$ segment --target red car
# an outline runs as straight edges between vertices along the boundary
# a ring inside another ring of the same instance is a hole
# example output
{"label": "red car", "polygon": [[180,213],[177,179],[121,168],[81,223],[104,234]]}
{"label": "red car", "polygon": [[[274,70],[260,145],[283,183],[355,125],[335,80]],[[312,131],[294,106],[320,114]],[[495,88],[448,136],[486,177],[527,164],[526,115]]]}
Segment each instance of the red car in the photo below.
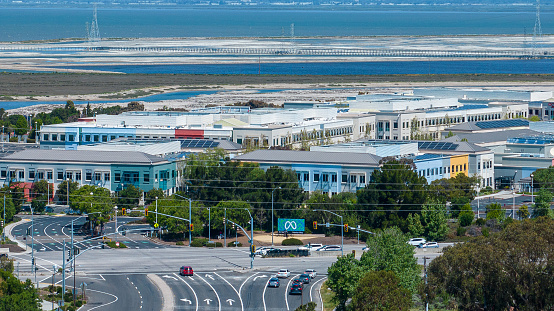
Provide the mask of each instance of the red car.
{"label": "red car", "polygon": [[188,266],[184,266],[180,268],[180,275],[185,276],[193,276],[193,271],[192,267]]}

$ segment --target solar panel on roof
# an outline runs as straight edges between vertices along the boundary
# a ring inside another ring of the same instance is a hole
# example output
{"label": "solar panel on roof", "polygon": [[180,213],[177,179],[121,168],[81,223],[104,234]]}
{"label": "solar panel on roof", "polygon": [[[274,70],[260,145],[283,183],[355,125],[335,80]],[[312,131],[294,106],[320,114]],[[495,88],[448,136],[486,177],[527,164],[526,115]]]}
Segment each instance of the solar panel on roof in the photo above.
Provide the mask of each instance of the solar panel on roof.
{"label": "solar panel on roof", "polygon": [[511,120],[506,120],[484,121],[480,121],[475,123],[478,127],[482,129],[499,128],[510,127],[523,126],[527,126],[529,125],[529,121],[520,119],[515,119]]}
{"label": "solar panel on roof", "polygon": [[420,149],[439,150],[454,150],[456,149],[458,145],[450,142],[419,142],[418,146],[419,146]]}
{"label": "solar panel on roof", "polygon": [[218,146],[219,142],[211,140],[195,139],[185,139],[181,141],[181,148],[214,148]]}

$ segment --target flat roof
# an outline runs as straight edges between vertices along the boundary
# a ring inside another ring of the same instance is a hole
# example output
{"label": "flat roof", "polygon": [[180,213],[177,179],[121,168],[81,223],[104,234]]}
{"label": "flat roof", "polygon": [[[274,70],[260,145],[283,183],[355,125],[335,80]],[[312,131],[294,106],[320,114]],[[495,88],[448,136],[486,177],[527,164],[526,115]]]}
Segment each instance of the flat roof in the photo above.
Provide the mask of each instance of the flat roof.
{"label": "flat roof", "polygon": [[163,158],[136,151],[107,151],[85,150],[58,150],[36,149],[30,149],[15,153],[0,159],[3,162],[7,161],[28,162],[72,162],[95,163],[101,163],[110,164],[114,163],[123,164],[152,164],[162,162],[167,162]]}
{"label": "flat roof", "polygon": [[381,157],[372,154],[364,153],[323,152],[311,151],[277,150],[257,150],[252,152],[235,157],[235,160],[268,163],[301,163],[324,164],[350,165],[374,167],[378,167]]}

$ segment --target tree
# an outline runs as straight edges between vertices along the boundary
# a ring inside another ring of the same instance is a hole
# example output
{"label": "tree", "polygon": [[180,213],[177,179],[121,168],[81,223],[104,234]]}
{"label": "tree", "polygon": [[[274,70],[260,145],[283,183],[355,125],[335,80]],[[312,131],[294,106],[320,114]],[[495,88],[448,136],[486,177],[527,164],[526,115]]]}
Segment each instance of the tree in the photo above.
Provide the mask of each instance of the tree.
{"label": "tree", "polygon": [[155,202],[156,198],[157,198],[161,199],[165,197],[164,191],[159,188],[153,188],[146,193],[145,198],[145,205],[149,205],[153,202]]}
{"label": "tree", "polygon": [[470,203],[475,198],[476,192],[475,187],[478,183],[479,179],[476,177],[469,177],[464,174],[459,174],[454,177],[447,179],[445,178],[431,182],[430,188],[431,196],[436,200],[443,203],[450,202],[451,210],[451,217],[457,218],[461,208],[465,204]]}
{"label": "tree", "polygon": [[438,241],[444,240],[448,231],[446,209],[445,205],[434,201],[436,202],[430,202],[424,205],[423,205],[421,213],[422,224],[425,229],[425,236],[429,239],[433,240]]}
{"label": "tree", "polygon": [[486,220],[495,219],[501,223],[505,218],[505,212],[502,208],[500,204],[495,202],[490,204],[486,206]]}
{"label": "tree", "polygon": [[407,218],[408,224],[408,229],[412,237],[417,237],[422,236],[425,231],[423,226],[421,223],[419,214],[415,213],[416,214],[409,214]]}
{"label": "tree", "polygon": [[465,204],[461,207],[461,210],[458,216],[458,219],[460,226],[465,227],[471,225],[475,217],[475,215],[469,203]]}
{"label": "tree", "polygon": [[316,303],[312,302],[310,302],[304,305],[300,305],[299,307],[294,310],[296,311],[315,311],[317,306]]}
{"label": "tree", "polygon": [[331,265],[328,269],[328,278],[327,285],[334,293],[333,300],[338,303],[337,310],[344,310],[345,308],[346,301],[353,296],[357,287],[357,283],[366,271],[365,267],[362,266],[361,262],[354,257],[354,254],[347,254],[347,255],[339,257],[336,262]]}
{"label": "tree", "polygon": [[18,115],[17,120],[15,124],[15,128],[14,130],[16,135],[25,135],[28,131],[29,128],[28,127],[27,119],[23,116],[22,115]]}
{"label": "tree", "polygon": [[532,122],[536,122],[540,121],[540,120],[539,116],[534,115],[532,116],[531,116],[527,119]]}
{"label": "tree", "polygon": [[375,228],[380,228],[392,226],[398,226],[406,230],[407,226],[406,218],[410,212],[420,210],[422,205],[427,201],[427,196],[426,187],[427,183],[425,177],[420,177],[413,169],[413,163],[395,160],[390,160],[383,165],[381,169],[373,172],[369,183],[364,189],[358,190],[357,195],[358,199],[359,209],[371,211],[368,215],[366,221],[369,225]]}
{"label": "tree", "polygon": [[[154,201],[148,208],[149,211],[157,211],[161,213],[186,219],[189,219],[189,202],[177,197],[169,197],[167,198],[158,198],[156,210],[156,204]],[[156,224],[156,218],[159,226],[167,229],[169,233],[174,234],[189,232],[190,228],[189,224],[187,221],[161,215],[156,216],[156,214],[149,212],[147,218],[148,223],[152,226]],[[205,224],[201,218],[199,208],[203,207],[199,201],[192,201],[192,224],[194,225],[194,229],[193,233],[197,235],[201,233]]]}
{"label": "tree", "polygon": [[128,184],[123,190],[119,191],[118,195],[117,200],[119,207],[124,208],[133,208],[137,206],[142,196],[142,189],[138,188],[131,184]]}
{"label": "tree", "polygon": [[69,181],[69,186],[67,180],[64,180],[58,185],[56,193],[58,199],[58,203],[63,205],[67,205],[68,189],[69,187],[69,196],[78,189],[79,185],[77,182]]}
{"label": "tree", "polygon": [[554,214],[550,207],[551,206],[552,198],[552,193],[544,188],[542,188],[538,191],[538,195],[535,198],[535,202],[533,212],[533,217],[547,216],[553,218]]}
{"label": "tree", "polygon": [[392,271],[372,271],[365,274],[363,278],[359,282],[355,292],[352,298],[352,304],[351,306],[353,310],[368,311],[410,310],[411,302],[411,291],[399,285],[399,280]]}
{"label": "tree", "polygon": [[46,180],[41,180],[36,182],[35,181],[32,185],[31,190],[31,195],[30,193],[31,198],[42,196],[45,198],[49,195],[53,195],[53,186]]}
{"label": "tree", "polygon": [[462,244],[458,244],[444,249],[443,254],[432,261],[428,270],[428,288],[439,297],[451,297],[453,303],[463,310],[505,310],[551,310],[554,306],[554,250],[554,220],[544,217],[536,219],[527,219],[509,224],[503,231],[489,237],[479,237]]}
{"label": "tree", "polygon": [[36,197],[32,200],[31,205],[32,208],[34,213],[43,213],[47,204],[47,196],[45,195],[41,195]]}
{"label": "tree", "polygon": [[517,213],[519,219],[525,219],[530,217],[530,213],[528,208],[527,205],[521,205],[518,210]]}
{"label": "tree", "polygon": [[40,306],[40,301],[37,289],[35,289],[34,285],[28,278],[25,282],[21,282],[13,273],[13,261],[3,258],[0,260],[1,264],[0,275],[0,310],[21,311],[38,311],[43,309]]}
{"label": "tree", "polygon": [[72,209],[88,214],[90,219],[94,222],[98,222],[102,225],[109,220],[109,216],[114,212],[114,202],[109,190],[105,188],[89,185],[83,185],[82,187],[72,192],[69,198],[69,204]]}
{"label": "tree", "polygon": [[554,166],[549,166],[551,167],[538,169],[536,171],[532,173],[533,175],[533,188],[536,189],[546,188],[549,192],[554,192]]}

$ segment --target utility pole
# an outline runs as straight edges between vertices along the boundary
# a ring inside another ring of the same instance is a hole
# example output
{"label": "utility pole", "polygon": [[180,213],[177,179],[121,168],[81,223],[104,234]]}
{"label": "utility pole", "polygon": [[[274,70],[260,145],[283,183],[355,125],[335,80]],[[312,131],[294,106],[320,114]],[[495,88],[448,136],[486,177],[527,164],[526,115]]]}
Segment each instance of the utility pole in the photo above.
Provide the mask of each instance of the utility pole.
{"label": "utility pole", "polygon": [[[426,289],[425,289],[427,292],[427,273],[426,260],[429,258],[424,256],[424,274]],[[428,306],[429,308],[428,301],[428,296],[426,291],[425,296],[425,310],[428,311]]]}
{"label": "utility pole", "polygon": [[227,216],[226,215],[226,210],[227,210],[225,207],[224,212],[224,247],[227,247],[226,238],[226,220]]}

